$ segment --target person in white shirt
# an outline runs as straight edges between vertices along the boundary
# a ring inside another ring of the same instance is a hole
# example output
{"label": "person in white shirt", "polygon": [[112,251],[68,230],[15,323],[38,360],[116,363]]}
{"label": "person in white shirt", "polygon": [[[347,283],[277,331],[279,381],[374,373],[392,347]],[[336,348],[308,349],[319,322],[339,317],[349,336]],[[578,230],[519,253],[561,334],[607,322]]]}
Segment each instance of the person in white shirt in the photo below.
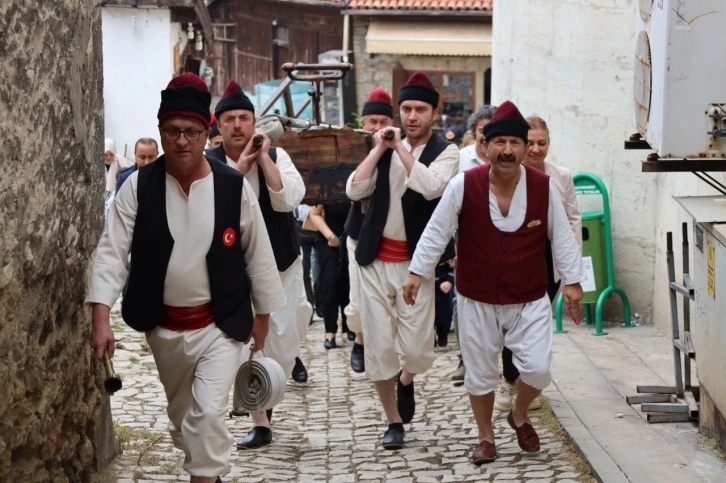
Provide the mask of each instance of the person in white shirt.
{"label": "person in white shirt", "polygon": [[[304,182],[289,156],[283,149],[270,146],[270,139],[263,133],[255,133],[254,106],[236,81],[231,79],[224,94],[215,107],[215,113],[223,142],[205,153],[235,168],[244,175],[258,199],[268,233],[287,302],[285,306],[271,315],[270,328],[265,354],[279,363],[289,378],[291,374],[298,383],[307,381],[307,371],[300,358],[300,344],[305,340],[312,310],[306,296],[303,277],[302,255],[296,221],[293,212],[299,205],[305,194]],[[251,414],[253,428],[248,435],[236,443],[239,449],[253,449],[270,444],[272,440],[270,425],[271,412],[258,411]],[[257,135],[262,141],[261,146],[256,147],[253,140]]]}
{"label": "person in white shirt", "polygon": [[[428,370],[434,362],[434,281],[421,286],[425,294],[420,305],[412,308],[404,303],[400,287],[408,272],[408,265],[419,238],[449,180],[458,172],[459,152],[456,146],[447,142],[431,130],[438,111],[439,95],[428,77],[423,72],[415,72],[399,92],[399,111],[406,138],[402,139],[400,129],[390,127],[375,133],[375,147],[347,180],[346,193],[354,201],[372,197],[365,214],[355,253],[360,269],[360,312],[365,344],[365,372],[376,388],[389,424],[382,441],[384,449],[400,449],[404,443],[404,424],[412,420],[415,412],[414,377]],[[445,260],[453,258],[453,240],[448,247]],[[384,137],[387,131],[395,134],[391,140]]]}
{"label": "person in white shirt", "polygon": [[402,289],[407,304],[425,303],[427,294],[418,292],[423,280],[433,279],[435,267],[451,236],[458,227],[458,255],[461,261],[456,274],[462,349],[467,369],[465,383],[479,431],[478,442],[471,458],[476,465],[497,459],[492,422],[495,389],[499,380],[498,356],[505,345],[512,350],[521,375],[517,382],[518,396],[507,418],[508,423],[515,431],[520,448],[526,452],[537,452],[540,448],[539,439],[528,417],[529,404],[550,384],[553,362],[552,347],[552,313],[547,293],[546,240],[551,240],[552,254],[562,275],[564,300],[570,308],[576,308],[583,295],[580,283],[583,273],[580,251],[568,222],[556,188],[547,175],[522,164],[526,154],[527,133],[529,126],[515,105],[508,101],[499,107],[485,128],[490,163],[461,173],[451,181],[420,239],[409,268],[410,273]]}
{"label": "person in white shirt", "polygon": [[[158,116],[161,142],[165,155],[133,173],[119,191],[109,213],[108,226],[101,237],[94,262],[86,304],[92,304],[91,344],[96,359],[102,360],[106,350],[112,358],[115,344],[109,313],[128,278],[128,285],[122,303],[122,317],[130,327],[145,333],[168,401],[168,425],[174,445],[185,452],[184,468],[191,476],[191,483],[221,483],[219,476],[229,472],[231,437],[225,423],[230,390],[238,370],[245,342],[254,339],[253,351],[264,349],[269,325],[269,314],[284,306],[285,300],[259,204],[249,184],[237,171],[216,160],[204,158],[203,152],[209,130],[211,94],[203,80],[190,72],[174,78],[163,92]],[[134,261],[129,270],[129,252]]]}
{"label": "person in white shirt", "polygon": [[468,119],[467,124],[467,128],[475,137],[474,143],[460,150],[460,158],[459,171],[460,173],[487,162],[486,145],[483,129],[491,118],[497,106],[486,105],[477,109]]}
{"label": "person in white shirt", "polygon": [[[556,165],[546,161],[550,143],[549,132],[546,122],[542,118],[535,116],[531,116],[526,119],[531,127],[528,133],[528,148],[524,164],[547,174],[556,188],[563,205],[570,226],[581,251],[582,245],[582,229],[581,216],[571,171],[567,168]],[[516,381],[520,375],[512,360],[513,354],[506,346],[502,353],[502,379],[495,393],[495,409],[501,412],[507,412],[511,410],[516,393]],[[560,278],[553,261],[550,246],[547,250],[548,286],[548,294],[551,302],[555,299],[560,287]],[[541,405],[539,397],[530,404],[530,410],[538,409]]]}

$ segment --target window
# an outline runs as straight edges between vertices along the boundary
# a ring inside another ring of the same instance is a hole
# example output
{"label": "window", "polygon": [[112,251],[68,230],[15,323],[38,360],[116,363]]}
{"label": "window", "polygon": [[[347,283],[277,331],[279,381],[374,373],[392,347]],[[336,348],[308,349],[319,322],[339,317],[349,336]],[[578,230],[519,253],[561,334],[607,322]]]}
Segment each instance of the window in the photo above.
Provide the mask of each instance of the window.
{"label": "window", "polygon": [[[473,112],[476,106],[475,88],[476,84],[476,74],[472,72],[426,72],[440,96],[439,111],[442,119],[434,124],[434,129],[442,129],[449,126],[456,126],[465,129],[468,116]],[[394,74],[394,104],[397,104],[398,92],[413,72],[406,71],[402,69],[395,69]],[[395,110],[396,123],[400,124],[398,110]]]}
{"label": "window", "polygon": [[273,44],[283,46],[289,46],[289,28],[285,26],[273,25]]}

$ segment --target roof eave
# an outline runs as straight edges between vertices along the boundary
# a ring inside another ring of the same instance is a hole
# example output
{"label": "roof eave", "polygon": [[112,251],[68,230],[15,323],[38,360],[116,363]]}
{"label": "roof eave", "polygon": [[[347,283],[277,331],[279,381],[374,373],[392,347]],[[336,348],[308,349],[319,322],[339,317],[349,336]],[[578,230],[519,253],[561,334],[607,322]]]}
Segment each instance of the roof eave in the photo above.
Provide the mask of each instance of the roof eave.
{"label": "roof eave", "polygon": [[487,11],[483,10],[439,10],[417,9],[342,9],[340,14],[355,16],[400,16],[419,17],[423,16],[428,17],[487,17],[491,18],[493,14],[492,10]]}

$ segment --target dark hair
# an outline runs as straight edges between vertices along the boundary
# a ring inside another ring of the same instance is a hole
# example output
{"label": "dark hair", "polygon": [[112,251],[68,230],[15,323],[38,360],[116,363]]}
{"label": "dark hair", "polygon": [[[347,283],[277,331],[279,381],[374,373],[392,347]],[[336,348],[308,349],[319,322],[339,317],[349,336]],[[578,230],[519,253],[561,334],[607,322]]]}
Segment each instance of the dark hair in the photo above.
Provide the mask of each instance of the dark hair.
{"label": "dark hair", "polygon": [[147,145],[151,145],[151,144],[155,145],[155,146],[158,152],[158,143],[152,138],[145,137],[137,140],[134,147],[134,153],[139,144]]}
{"label": "dark hair", "polygon": [[468,119],[467,124],[467,128],[472,134],[476,135],[476,127],[479,121],[483,120],[487,120],[491,119],[497,107],[492,105],[486,105],[478,108]]}

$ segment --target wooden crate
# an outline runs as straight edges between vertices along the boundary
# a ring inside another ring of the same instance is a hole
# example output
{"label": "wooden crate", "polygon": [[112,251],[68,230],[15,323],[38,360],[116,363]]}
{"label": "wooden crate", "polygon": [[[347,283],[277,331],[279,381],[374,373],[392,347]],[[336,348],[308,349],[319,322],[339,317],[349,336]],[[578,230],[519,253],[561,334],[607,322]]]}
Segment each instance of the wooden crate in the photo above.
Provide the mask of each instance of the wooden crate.
{"label": "wooden crate", "polygon": [[327,128],[323,129],[311,129],[300,132],[288,131],[272,144],[283,149],[289,154],[308,188],[302,203],[311,204],[351,202],[345,192],[346,183],[349,176],[365,158],[373,147],[373,140],[371,134],[364,134],[347,127],[338,129]]}

